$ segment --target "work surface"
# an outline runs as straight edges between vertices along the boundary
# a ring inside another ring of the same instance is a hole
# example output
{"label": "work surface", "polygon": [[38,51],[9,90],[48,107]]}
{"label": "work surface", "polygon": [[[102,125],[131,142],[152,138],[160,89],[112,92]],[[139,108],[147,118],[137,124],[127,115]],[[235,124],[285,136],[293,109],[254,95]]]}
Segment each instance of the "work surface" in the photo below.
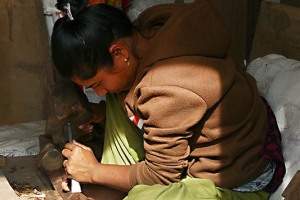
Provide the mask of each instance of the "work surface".
{"label": "work surface", "polygon": [[1,166],[2,174],[0,172],[0,188],[1,190],[0,199],[8,199],[12,200],[17,199],[28,199],[51,200],[62,200],[64,199],[73,200],[88,199],[80,193],[63,193],[61,189],[61,178],[63,174],[63,171],[59,171],[48,173],[46,173],[38,168],[36,164],[36,160],[34,156],[22,156],[20,157],[9,157],[5,158],[5,163]]}

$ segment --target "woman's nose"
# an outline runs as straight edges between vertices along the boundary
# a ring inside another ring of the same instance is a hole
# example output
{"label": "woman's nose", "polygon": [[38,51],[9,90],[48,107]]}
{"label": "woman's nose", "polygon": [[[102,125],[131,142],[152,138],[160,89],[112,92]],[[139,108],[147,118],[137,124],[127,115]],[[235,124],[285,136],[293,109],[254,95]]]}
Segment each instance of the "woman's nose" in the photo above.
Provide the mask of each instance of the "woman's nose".
{"label": "woman's nose", "polygon": [[107,93],[107,90],[103,88],[98,87],[94,89],[93,90],[98,94],[96,95],[103,96]]}

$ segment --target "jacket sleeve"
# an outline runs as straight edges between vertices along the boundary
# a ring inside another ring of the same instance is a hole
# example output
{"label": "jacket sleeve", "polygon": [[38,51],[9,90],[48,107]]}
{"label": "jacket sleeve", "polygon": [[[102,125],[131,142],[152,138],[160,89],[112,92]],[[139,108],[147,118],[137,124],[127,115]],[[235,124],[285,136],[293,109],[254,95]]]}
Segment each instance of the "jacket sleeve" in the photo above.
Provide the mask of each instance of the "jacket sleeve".
{"label": "jacket sleeve", "polygon": [[187,159],[190,153],[190,148],[188,142],[189,139],[192,135],[191,128],[200,121],[207,109],[207,106],[201,97],[193,92],[181,87],[169,85],[165,85],[161,86],[152,86],[142,87],[137,90],[138,97],[136,107],[137,112],[141,115],[144,120],[144,127],[145,131],[144,138],[145,160],[137,164],[135,168],[131,172],[130,176],[132,185],[141,184],[153,185],[154,184],[167,184],[181,180],[183,172],[187,167],[188,163]]}

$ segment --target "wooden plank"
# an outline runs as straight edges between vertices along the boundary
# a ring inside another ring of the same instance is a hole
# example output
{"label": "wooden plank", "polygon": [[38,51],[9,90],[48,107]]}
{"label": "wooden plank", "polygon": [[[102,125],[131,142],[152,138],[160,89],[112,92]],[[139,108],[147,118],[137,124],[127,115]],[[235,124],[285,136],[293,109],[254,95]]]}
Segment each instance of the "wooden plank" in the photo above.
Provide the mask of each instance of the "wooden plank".
{"label": "wooden plank", "polygon": [[46,119],[48,108],[48,97],[47,99],[48,86],[52,81],[53,77],[52,73],[53,69],[51,62],[49,42],[43,12],[42,0],[0,0],[0,7],[0,67],[0,125],[4,125],[35,121]]}
{"label": "wooden plank", "polygon": [[6,166],[5,165],[5,157],[2,155],[0,155],[0,167]]}
{"label": "wooden plank", "polygon": [[[48,177],[44,172],[37,168],[36,163],[35,157],[31,156],[24,156],[20,157],[7,157],[5,161],[5,166],[2,166],[0,170],[3,173],[0,179],[0,199],[19,200],[37,199],[58,200],[63,200],[58,191],[54,190],[54,189]],[[6,189],[4,189],[4,184],[6,184]],[[1,198],[2,196],[7,198]]]}
{"label": "wooden plank", "polygon": [[[1,169],[3,172],[3,177],[5,177],[9,185],[11,185],[11,190],[13,189],[17,190],[15,186],[24,186],[24,188],[29,188],[29,189],[19,193],[20,197],[26,197],[23,199],[36,199],[38,198],[33,198],[35,194],[32,192],[35,187],[40,194],[46,196],[41,199],[54,200],[84,200],[89,199],[81,193],[77,193],[63,192],[61,187],[62,179],[65,173],[64,169],[59,170],[51,172],[45,172],[39,169],[36,164],[36,160],[35,156],[21,156],[19,157],[6,157],[6,165],[1,167]],[[0,183],[0,190],[1,188],[1,181]],[[2,199],[1,196],[0,194],[0,199]],[[13,200],[13,198],[10,199]]]}
{"label": "wooden plank", "polygon": [[10,184],[23,184],[25,183],[29,185],[33,188],[37,188],[39,191],[43,191],[54,190],[54,189],[47,175],[39,169],[37,167],[35,158],[32,156],[21,156],[19,157],[7,157],[5,166],[1,167],[1,168],[3,172]]}
{"label": "wooden plank", "polygon": [[261,7],[257,25],[251,53],[250,60],[273,53],[280,54],[289,58],[300,60],[300,8],[276,3],[267,2],[263,1]]}
{"label": "wooden plank", "polygon": [[290,200],[294,200],[299,199],[300,195],[300,170],[298,170],[288,185],[285,189],[282,195],[285,199]]}

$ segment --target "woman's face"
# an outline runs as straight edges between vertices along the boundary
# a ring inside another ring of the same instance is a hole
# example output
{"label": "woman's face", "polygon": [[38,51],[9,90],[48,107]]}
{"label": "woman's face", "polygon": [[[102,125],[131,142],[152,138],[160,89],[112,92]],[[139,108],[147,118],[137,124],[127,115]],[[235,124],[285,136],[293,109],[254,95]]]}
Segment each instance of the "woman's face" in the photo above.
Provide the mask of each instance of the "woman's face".
{"label": "woman's face", "polygon": [[98,70],[95,76],[87,80],[82,80],[77,77],[73,77],[72,81],[87,88],[91,88],[100,96],[104,96],[107,92],[112,93],[119,93],[130,90],[131,87],[135,79],[138,66],[138,61],[132,52],[130,47],[132,46],[132,38],[122,38],[112,44],[109,49],[113,59],[113,67],[109,68],[103,68]]}
{"label": "woman's face", "polygon": [[119,93],[124,91],[128,91],[130,89],[135,77],[135,68],[131,66],[128,66],[126,62],[120,66],[114,67],[111,69],[106,68],[98,70],[97,74],[93,77],[89,79],[85,80],[81,80],[81,79],[77,77],[72,77],[72,81],[78,84],[87,88],[91,88],[100,96],[104,96],[107,92],[112,93]]}

